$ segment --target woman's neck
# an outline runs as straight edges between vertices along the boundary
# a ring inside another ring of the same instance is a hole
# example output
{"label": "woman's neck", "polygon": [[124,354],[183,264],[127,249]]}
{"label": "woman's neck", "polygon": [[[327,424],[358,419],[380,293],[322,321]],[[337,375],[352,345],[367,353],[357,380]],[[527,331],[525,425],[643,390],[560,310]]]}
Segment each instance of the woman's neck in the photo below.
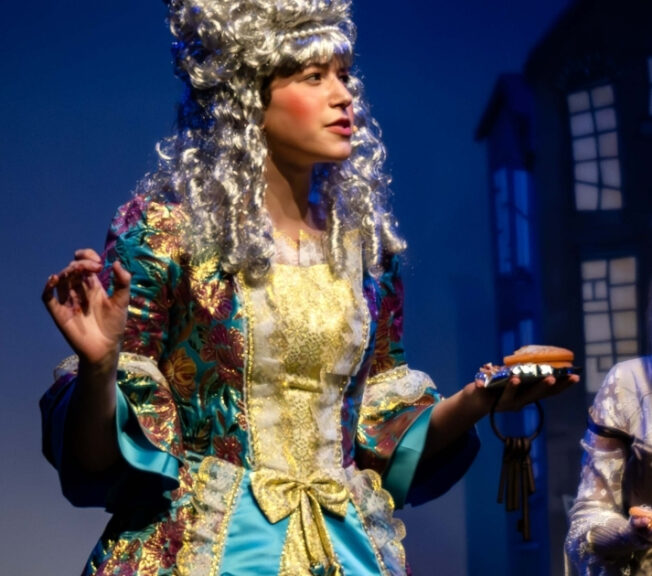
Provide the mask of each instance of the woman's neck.
{"label": "woman's neck", "polygon": [[320,230],[314,221],[309,202],[312,170],[287,166],[281,166],[275,161],[267,159],[266,174],[267,187],[265,201],[267,209],[275,229],[294,239],[298,239],[301,231],[314,234]]}

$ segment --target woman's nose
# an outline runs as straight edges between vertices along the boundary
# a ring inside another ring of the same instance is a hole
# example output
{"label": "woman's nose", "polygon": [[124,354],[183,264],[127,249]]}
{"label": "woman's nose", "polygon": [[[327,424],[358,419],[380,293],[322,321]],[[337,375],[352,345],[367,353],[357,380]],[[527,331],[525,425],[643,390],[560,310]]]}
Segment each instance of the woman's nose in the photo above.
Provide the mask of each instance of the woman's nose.
{"label": "woman's nose", "polygon": [[348,88],[342,79],[336,77],[333,82],[333,87],[332,91],[331,104],[334,107],[339,107],[346,108],[352,104],[352,96]]}

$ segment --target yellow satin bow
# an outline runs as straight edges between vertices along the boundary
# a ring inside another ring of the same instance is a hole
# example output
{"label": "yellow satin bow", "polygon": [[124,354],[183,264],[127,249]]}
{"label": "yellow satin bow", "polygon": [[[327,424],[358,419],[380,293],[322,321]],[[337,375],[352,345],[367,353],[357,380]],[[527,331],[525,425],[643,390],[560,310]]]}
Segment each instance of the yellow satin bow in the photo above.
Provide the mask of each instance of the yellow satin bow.
{"label": "yellow satin bow", "polygon": [[[305,480],[300,480],[271,469],[261,469],[251,473],[251,484],[256,501],[268,520],[273,524],[296,512],[300,514],[301,525],[308,557],[311,563],[311,571],[315,574],[325,574],[336,576],[341,574],[327,530],[322,512],[322,508],[340,517],[345,517],[349,499],[349,493],[341,483],[330,477],[314,473]],[[329,566],[324,566],[323,559],[324,553]]]}

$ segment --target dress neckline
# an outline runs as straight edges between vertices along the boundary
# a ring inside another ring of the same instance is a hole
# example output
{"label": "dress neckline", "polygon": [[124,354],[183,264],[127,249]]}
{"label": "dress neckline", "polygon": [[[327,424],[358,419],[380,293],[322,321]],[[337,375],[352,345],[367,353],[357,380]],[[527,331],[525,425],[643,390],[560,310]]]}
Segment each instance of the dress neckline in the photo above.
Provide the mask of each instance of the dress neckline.
{"label": "dress neckline", "polygon": [[273,260],[274,264],[302,266],[309,266],[327,263],[326,253],[324,240],[326,236],[324,232],[312,234],[302,230],[299,231],[299,238],[295,239],[281,231],[274,229],[273,234],[275,249],[275,254]]}

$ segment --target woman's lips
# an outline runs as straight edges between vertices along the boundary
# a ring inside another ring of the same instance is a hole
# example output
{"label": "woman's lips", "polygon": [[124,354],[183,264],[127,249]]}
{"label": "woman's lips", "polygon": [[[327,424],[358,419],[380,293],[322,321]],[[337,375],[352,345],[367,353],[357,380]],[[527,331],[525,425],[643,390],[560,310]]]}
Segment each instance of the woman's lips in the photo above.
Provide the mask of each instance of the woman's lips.
{"label": "woman's lips", "polygon": [[345,136],[351,136],[352,132],[352,128],[351,123],[348,119],[342,119],[328,125],[327,128],[329,131]]}

